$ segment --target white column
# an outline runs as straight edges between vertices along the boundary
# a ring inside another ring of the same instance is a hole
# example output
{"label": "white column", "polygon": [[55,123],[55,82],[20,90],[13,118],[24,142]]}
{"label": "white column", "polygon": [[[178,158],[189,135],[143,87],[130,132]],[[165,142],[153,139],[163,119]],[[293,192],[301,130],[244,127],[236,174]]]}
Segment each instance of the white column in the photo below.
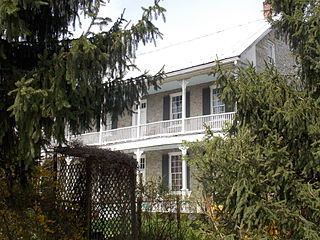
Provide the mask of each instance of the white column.
{"label": "white column", "polygon": [[100,125],[99,138],[99,145],[102,145],[102,128],[103,130],[102,121],[100,118]]}
{"label": "white column", "polygon": [[182,93],[182,120],[181,118],[182,122],[182,130],[181,128],[182,134],[185,130],[185,126],[186,112],[186,87],[188,83],[188,81],[184,79],[184,80],[181,81]]}
{"label": "white column", "polygon": [[139,169],[141,160],[141,155],[142,157],[143,152],[142,150],[138,148],[135,152],[134,150],[134,154],[136,155],[136,158],[138,166],[137,171],[138,169],[137,174],[137,181],[140,185],[140,173]]}
{"label": "white column", "polygon": [[143,150],[142,150],[138,148],[135,152],[134,150],[134,154],[136,155],[136,159],[138,164],[138,168],[140,165],[141,157],[143,153]]}
{"label": "white column", "polygon": [[184,146],[181,146],[179,149],[181,150],[182,156],[182,189],[181,189],[184,194],[186,194],[188,190],[187,185],[187,163],[185,159],[185,158],[187,154],[187,150],[188,148]]}
{"label": "white column", "polygon": [[140,136],[140,132],[141,118],[141,112],[140,103],[138,104],[137,115],[137,127],[136,125],[137,133],[137,138],[141,137]]}

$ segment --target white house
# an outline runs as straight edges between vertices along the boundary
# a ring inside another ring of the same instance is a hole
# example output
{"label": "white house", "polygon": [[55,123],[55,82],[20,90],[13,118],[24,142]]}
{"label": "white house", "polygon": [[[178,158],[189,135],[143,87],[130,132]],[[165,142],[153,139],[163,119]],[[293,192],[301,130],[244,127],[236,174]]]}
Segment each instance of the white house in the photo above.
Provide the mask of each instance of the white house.
{"label": "white house", "polygon": [[191,176],[189,168],[181,156],[187,153],[187,149],[182,147],[183,141],[193,141],[204,138],[205,125],[210,126],[218,135],[226,122],[232,122],[236,110],[233,105],[223,102],[219,98],[219,92],[221,91],[215,83],[215,77],[210,73],[218,58],[225,67],[246,66],[250,61],[259,71],[264,69],[265,62],[275,64],[279,71],[284,73],[291,72],[295,63],[294,59],[287,45],[282,41],[275,38],[274,33],[263,19],[217,32],[198,38],[141,55],[137,60],[136,64],[152,71],[158,71],[164,64],[167,76],[161,85],[161,89],[157,91],[150,89],[148,96],[142,98],[140,104],[133,107],[134,114],[126,114],[119,118],[117,122],[110,122],[100,131],[83,134],[78,137],[86,144],[122,151],[134,155],[138,161],[140,170],[145,179],[160,179],[172,192],[191,193],[196,183]]}

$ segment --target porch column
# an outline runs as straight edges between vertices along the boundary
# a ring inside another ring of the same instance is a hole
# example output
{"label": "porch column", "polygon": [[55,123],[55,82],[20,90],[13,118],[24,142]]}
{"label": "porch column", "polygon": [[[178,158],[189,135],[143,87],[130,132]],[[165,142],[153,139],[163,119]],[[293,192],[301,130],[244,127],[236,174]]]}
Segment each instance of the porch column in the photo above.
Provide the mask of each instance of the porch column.
{"label": "porch column", "polygon": [[182,93],[182,119],[181,117],[182,122],[182,126],[181,130],[183,134],[185,131],[185,127],[186,111],[186,87],[188,83],[188,81],[184,79],[181,81]]}
{"label": "porch column", "polygon": [[102,145],[102,128],[103,130],[102,121],[100,118],[100,125],[99,138],[99,145]]}
{"label": "porch column", "polygon": [[180,151],[181,149],[182,157],[182,187],[181,191],[183,192],[183,195],[187,195],[186,194],[188,190],[187,183],[187,163],[185,159],[185,158],[187,154],[187,150],[188,148],[184,146],[179,147]]}
{"label": "porch column", "polygon": [[[138,103],[137,116],[137,123],[136,127],[137,131],[137,138],[141,137],[140,136],[140,132],[141,118],[141,113],[140,102]],[[141,155],[140,156],[141,158]]]}
{"label": "porch column", "polygon": [[139,169],[142,154],[145,152],[139,148],[135,151],[134,152],[135,156],[136,154],[136,158],[138,165],[138,167]]}

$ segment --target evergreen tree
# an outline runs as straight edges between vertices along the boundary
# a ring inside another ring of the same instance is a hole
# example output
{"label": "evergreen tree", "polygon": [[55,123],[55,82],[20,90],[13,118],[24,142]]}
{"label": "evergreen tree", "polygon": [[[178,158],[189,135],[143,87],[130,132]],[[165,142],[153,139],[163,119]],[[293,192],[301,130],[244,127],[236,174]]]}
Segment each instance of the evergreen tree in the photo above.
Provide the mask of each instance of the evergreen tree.
{"label": "evergreen tree", "polygon": [[225,84],[223,96],[230,100],[237,102],[237,112],[236,119],[231,129],[222,136],[218,137],[209,132],[205,140],[190,145],[191,163],[196,166],[197,172],[196,177],[202,185],[206,194],[214,201],[214,205],[223,206],[223,211],[217,211],[220,234],[231,239],[320,239],[320,229],[319,225],[320,217],[320,128],[320,108],[319,101],[309,96],[307,92],[288,84],[288,77],[282,76],[270,68],[260,74],[252,67],[248,69],[239,69],[231,73],[219,68],[218,73]]}
{"label": "evergreen tree", "polygon": [[278,31],[281,37],[287,40],[297,57],[300,72],[299,73],[302,81],[309,90],[314,92],[315,96],[318,97],[320,93],[320,17],[320,2],[316,0],[267,0],[273,6],[274,15],[278,16],[277,20],[270,19],[274,26]]}
{"label": "evergreen tree", "polygon": [[[98,13],[105,1],[83,0],[66,1],[56,0],[2,0],[0,4],[0,143],[0,166],[5,168],[9,178],[19,176],[25,181],[25,173],[31,170],[40,155],[40,150],[53,140],[60,144],[65,141],[66,125],[71,133],[79,133],[90,128],[94,124],[100,127],[100,120],[105,123],[107,113],[111,114],[114,119],[139,100],[139,96],[146,94],[149,87],[153,86],[157,88],[157,83],[163,76],[161,69],[154,77],[145,72],[138,77],[126,79],[126,73],[130,70],[138,68],[132,62],[139,44],[153,43],[158,38],[162,36],[157,27],[151,21],[163,16],[165,10],[156,1],[154,6],[143,8],[142,18],[135,24],[126,21],[122,14],[114,23],[107,17],[100,17]],[[77,39],[73,39],[72,28],[76,29],[81,15],[92,20],[90,26],[98,25],[102,30],[97,33],[91,32],[90,28]],[[14,174],[8,174],[12,170]]]}
{"label": "evergreen tree", "polygon": [[237,102],[236,118],[229,130],[225,131],[223,136],[217,137],[210,131],[204,140],[190,145],[190,162],[198,168],[196,176],[202,185],[205,192],[213,201],[216,206],[223,206],[223,211],[216,211],[217,228],[224,239],[320,239],[320,229],[319,225],[320,217],[320,117],[320,71],[320,46],[319,42],[320,36],[320,6],[319,1],[305,0],[301,1],[289,0],[270,0],[274,13],[279,15],[272,22],[281,37],[287,40],[297,58],[298,64],[298,72],[290,76],[282,76],[272,67],[267,67],[265,72],[259,73],[252,67],[227,71],[218,66],[215,70],[219,83],[224,89],[221,96],[223,100]]}

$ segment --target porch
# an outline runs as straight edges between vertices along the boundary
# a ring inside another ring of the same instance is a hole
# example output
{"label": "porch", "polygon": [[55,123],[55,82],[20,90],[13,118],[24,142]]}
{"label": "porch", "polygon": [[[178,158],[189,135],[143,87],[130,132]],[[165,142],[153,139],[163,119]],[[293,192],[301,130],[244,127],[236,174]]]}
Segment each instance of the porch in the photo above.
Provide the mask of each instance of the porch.
{"label": "porch", "polygon": [[215,114],[192,117],[181,119],[168,120],[149,123],[140,125],[139,122],[137,125],[128,127],[120,128],[104,131],[81,134],[75,138],[83,142],[83,144],[90,145],[105,145],[123,142],[141,140],[149,139],[154,138],[165,136],[176,136],[185,134],[189,134],[204,133],[206,126],[215,131],[221,131],[226,123],[232,123],[236,112],[229,112],[227,113]]}

